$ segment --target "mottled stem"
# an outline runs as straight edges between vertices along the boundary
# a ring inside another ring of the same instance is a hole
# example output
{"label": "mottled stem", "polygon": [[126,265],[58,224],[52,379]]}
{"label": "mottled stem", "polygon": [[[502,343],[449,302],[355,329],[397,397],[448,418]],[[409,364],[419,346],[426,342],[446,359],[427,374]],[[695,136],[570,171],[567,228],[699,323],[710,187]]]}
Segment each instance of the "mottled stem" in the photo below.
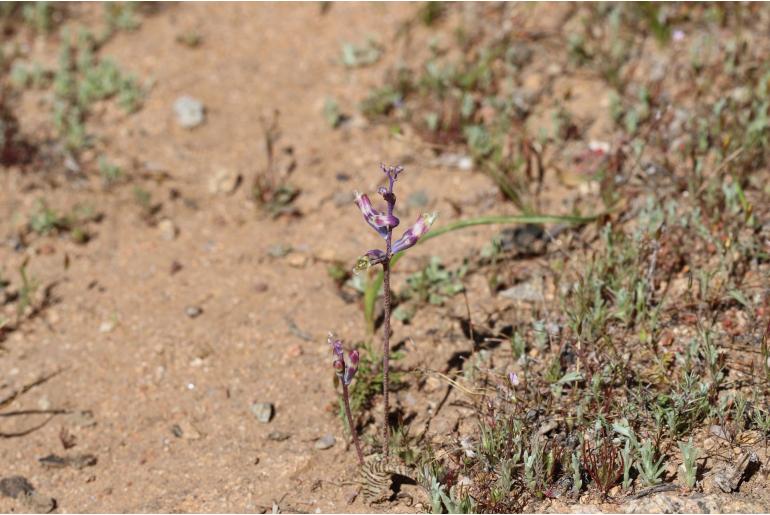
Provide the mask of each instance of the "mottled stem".
{"label": "mottled stem", "polygon": [[[389,226],[386,239],[386,248],[385,259],[383,263],[384,310],[383,347],[383,397],[384,411],[383,415],[384,457],[387,459],[389,455],[389,438],[390,434],[389,427],[389,353],[391,306],[390,273],[390,262],[392,255],[392,230]],[[388,173],[389,184],[388,193],[385,197],[387,204],[387,212],[389,216],[393,215],[395,200],[393,189],[395,180],[393,176]]]}
{"label": "mottled stem", "polygon": [[349,389],[347,383],[346,385],[343,380],[342,384],[343,392],[343,400],[348,423],[348,424],[357,453],[360,466],[364,464],[364,459],[355,424],[353,420],[350,404],[349,395]]}

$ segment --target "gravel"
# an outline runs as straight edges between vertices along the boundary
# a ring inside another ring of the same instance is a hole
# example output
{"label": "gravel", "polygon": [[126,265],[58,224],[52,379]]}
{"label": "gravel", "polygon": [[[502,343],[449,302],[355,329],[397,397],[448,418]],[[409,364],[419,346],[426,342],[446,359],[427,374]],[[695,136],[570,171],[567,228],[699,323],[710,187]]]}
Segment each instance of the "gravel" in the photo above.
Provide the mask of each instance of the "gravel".
{"label": "gravel", "polygon": [[185,95],[178,98],[173,105],[173,109],[179,125],[187,129],[191,129],[200,125],[204,122],[205,116],[205,110],[202,102],[190,96]]}

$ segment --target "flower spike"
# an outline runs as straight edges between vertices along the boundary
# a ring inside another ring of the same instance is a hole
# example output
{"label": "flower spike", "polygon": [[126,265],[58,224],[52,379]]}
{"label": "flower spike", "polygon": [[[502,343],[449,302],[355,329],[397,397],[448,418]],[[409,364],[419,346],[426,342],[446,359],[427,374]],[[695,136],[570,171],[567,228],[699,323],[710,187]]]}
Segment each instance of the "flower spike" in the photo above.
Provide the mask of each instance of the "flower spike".
{"label": "flower spike", "polygon": [[383,238],[387,238],[388,230],[394,228],[399,225],[400,221],[397,217],[379,212],[373,207],[371,202],[367,195],[355,191],[355,202],[362,213],[366,222],[380,234]]}
{"label": "flower spike", "polygon": [[415,224],[406,231],[392,246],[392,251],[394,254],[405,250],[416,244],[422,236],[426,234],[437,217],[437,213],[430,214],[424,214],[419,217]]}

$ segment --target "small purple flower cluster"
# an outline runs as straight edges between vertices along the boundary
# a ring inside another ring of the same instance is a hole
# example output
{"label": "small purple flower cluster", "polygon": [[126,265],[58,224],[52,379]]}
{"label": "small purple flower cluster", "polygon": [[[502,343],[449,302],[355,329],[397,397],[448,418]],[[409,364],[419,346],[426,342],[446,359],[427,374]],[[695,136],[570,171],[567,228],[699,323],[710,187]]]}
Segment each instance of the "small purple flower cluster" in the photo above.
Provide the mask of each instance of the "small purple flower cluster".
{"label": "small purple flower cluster", "polygon": [[[387,241],[390,237],[393,229],[399,225],[400,220],[392,214],[397,199],[393,191],[393,187],[398,176],[404,169],[400,166],[392,167],[380,166],[388,178],[389,188],[381,187],[377,191],[387,203],[387,211],[383,213],[374,208],[371,201],[367,195],[355,191],[355,202],[363,215],[365,221]],[[423,235],[427,233],[437,216],[436,213],[420,215],[414,225],[405,231],[401,238],[392,243],[390,250],[390,255],[407,250],[416,244]],[[368,251],[358,259],[354,271],[359,272],[365,270],[374,265],[381,264],[389,258],[387,250],[373,249]]]}
{"label": "small purple flower cluster", "polygon": [[355,349],[347,352],[347,357],[345,354],[342,341],[338,339],[331,333],[328,334],[328,343],[331,345],[334,357],[333,360],[333,368],[344,385],[350,385],[358,369],[359,357],[359,352]]}

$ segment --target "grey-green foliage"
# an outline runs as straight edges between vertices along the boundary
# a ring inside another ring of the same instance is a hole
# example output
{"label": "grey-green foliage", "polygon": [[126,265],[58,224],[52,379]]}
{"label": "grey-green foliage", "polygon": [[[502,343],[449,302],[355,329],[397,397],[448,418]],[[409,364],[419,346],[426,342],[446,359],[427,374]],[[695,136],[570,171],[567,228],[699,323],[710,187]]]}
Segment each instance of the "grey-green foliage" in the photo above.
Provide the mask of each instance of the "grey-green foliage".
{"label": "grey-green foliage", "polygon": [[463,291],[464,287],[461,280],[467,272],[467,265],[463,264],[456,270],[452,271],[448,270],[443,266],[439,257],[433,256],[427,266],[422,270],[409,276],[406,281],[407,287],[403,294],[405,298],[414,299],[420,302],[428,302],[435,305],[442,305],[450,297]]}
{"label": "grey-green foliage", "polygon": [[431,513],[435,514],[439,514],[443,512],[442,500],[442,496],[445,492],[445,487],[438,480],[438,479],[431,469],[429,465],[425,465],[423,469],[423,478],[428,484],[431,506]]}
{"label": "grey-green foliage", "polygon": [[498,486],[501,491],[506,494],[511,491],[513,484],[513,471],[518,459],[518,454],[514,458],[501,460],[498,467]]}
{"label": "grey-green foliage", "polygon": [[324,118],[331,128],[335,129],[343,122],[344,117],[340,110],[338,103],[334,98],[328,97],[324,101],[323,112]]}
{"label": "grey-green foliage", "polygon": [[19,273],[21,281],[21,285],[18,292],[17,309],[17,316],[21,317],[27,307],[32,305],[33,301],[33,297],[39,285],[39,281],[35,278],[30,276],[27,271],[27,264],[26,260],[19,269]]}
{"label": "grey-green foliage", "polygon": [[574,495],[578,495],[582,488],[583,484],[582,479],[579,459],[577,454],[573,453],[571,457],[571,466],[572,472],[573,486],[572,490]]}
{"label": "grey-green foliage", "polygon": [[660,456],[656,461],[657,450],[650,441],[646,441],[639,449],[639,457],[637,462],[640,478],[645,486],[654,486],[662,481],[662,476],[665,470],[664,464],[665,456]]}
{"label": "grey-green foliage", "polygon": [[629,490],[631,483],[631,471],[633,463],[633,452],[632,445],[630,440],[626,440],[626,442],[621,452],[621,457],[623,460],[623,475],[622,486],[623,490]]}
{"label": "grey-green foliage", "polygon": [[448,496],[442,489],[438,492],[448,513],[453,514],[459,514],[474,513],[476,512],[474,500],[468,495],[463,495],[458,493],[456,488],[452,487],[450,490]]}
{"label": "grey-green foliage", "polygon": [[31,87],[36,89],[40,89],[46,87],[50,81],[49,73],[38,63],[25,63],[18,61],[13,64],[10,73],[10,77],[12,84],[18,88],[24,88]]}
{"label": "grey-green foliage", "polygon": [[760,430],[766,434],[770,433],[770,412],[755,408],[752,415],[752,423]]}
{"label": "grey-green foliage", "polygon": [[105,32],[108,38],[114,31],[121,30],[132,31],[137,29],[141,23],[135,9],[137,2],[104,2],[104,19],[106,27]]}
{"label": "grey-green foliage", "polygon": [[22,17],[25,23],[31,27],[37,32],[42,33],[46,33],[51,31],[54,25],[54,6],[52,2],[42,1],[36,1],[32,2],[25,2],[22,8]]}
{"label": "grey-green foliage", "polygon": [[694,444],[691,436],[687,443],[679,442],[679,447],[682,458],[682,463],[680,466],[680,471],[682,472],[684,481],[687,488],[692,489],[695,485],[697,473],[697,461],[699,454],[699,450]]}
{"label": "grey-green foliage", "polygon": [[90,141],[85,125],[85,121],[94,103],[113,98],[124,111],[130,113],[139,109],[144,94],[134,77],[121,71],[116,63],[108,58],[100,59],[97,54],[98,42],[90,31],[82,30],[78,33],[75,44],[67,31],[63,31],[58,67],[53,75],[54,102],[53,107],[54,123],[69,149],[76,150],[88,145]]}
{"label": "grey-green foliage", "polygon": [[120,166],[109,162],[104,155],[99,158],[98,165],[100,175],[106,185],[110,185],[120,180],[123,176],[123,171]]}
{"label": "grey-green foliage", "polygon": [[351,68],[362,67],[374,64],[381,58],[383,52],[381,47],[377,42],[370,38],[368,38],[363,45],[356,45],[349,43],[342,44],[342,62],[346,67]]}
{"label": "grey-green foliage", "polygon": [[635,457],[639,450],[639,443],[633,430],[629,425],[627,420],[621,419],[620,421],[613,423],[613,430],[624,438],[625,442],[624,446],[621,450],[621,456],[623,460],[623,478],[622,487],[625,491],[631,486],[631,472]]}

